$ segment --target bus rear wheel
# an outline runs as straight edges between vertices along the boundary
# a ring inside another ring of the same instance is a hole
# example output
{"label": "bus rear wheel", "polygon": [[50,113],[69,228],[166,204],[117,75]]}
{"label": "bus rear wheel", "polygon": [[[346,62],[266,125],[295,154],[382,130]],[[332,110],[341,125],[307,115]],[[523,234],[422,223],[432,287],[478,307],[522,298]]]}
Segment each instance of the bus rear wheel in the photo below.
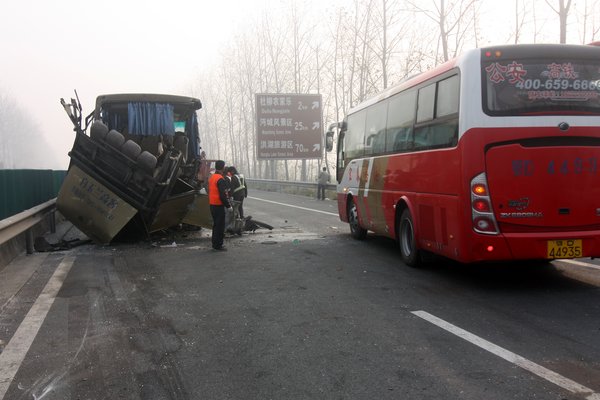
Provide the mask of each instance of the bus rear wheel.
{"label": "bus rear wheel", "polygon": [[421,262],[420,252],[417,247],[412,216],[409,209],[407,208],[402,212],[398,226],[398,233],[397,237],[402,259],[405,264],[412,267],[419,267]]}
{"label": "bus rear wheel", "polygon": [[363,240],[367,234],[367,230],[363,228],[359,225],[358,214],[356,205],[354,199],[350,199],[348,206],[348,220],[350,228],[351,236],[358,240]]}

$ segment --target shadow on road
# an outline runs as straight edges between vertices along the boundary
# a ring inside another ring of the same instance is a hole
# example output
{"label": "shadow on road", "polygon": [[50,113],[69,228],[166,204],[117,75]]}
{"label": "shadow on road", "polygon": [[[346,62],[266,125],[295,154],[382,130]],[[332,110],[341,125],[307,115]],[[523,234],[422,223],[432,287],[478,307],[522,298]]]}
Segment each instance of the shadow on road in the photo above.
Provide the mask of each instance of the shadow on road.
{"label": "shadow on road", "polygon": [[405,269],[413,275],[419,275],[424,278],[426,277],[442,279],[462,285],[469,285],[487,290],[514,291],[520,292],[525,291],[578,291],[588,289],[597,290],[597,286],[578,278],[576,274],[566,274],[549,260],[529,260],[521,261],[463,264],[437,256],[427,256],[425,264],[418,268],[412,268],[403,264],[400,258],[400,253],[395,240],[370,234],[367,238],[368,244],[398,259],[398,265],[392,267]]}

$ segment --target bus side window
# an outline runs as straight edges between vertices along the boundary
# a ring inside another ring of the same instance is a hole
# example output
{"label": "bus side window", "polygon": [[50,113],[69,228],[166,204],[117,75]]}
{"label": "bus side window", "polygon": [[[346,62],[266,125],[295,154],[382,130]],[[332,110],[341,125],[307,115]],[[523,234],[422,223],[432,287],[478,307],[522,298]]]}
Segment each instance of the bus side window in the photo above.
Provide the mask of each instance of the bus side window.
{"label": "bus side window", "polygon": [[452,147],[456,146],[458,137],[458,119],[447,119],[444,121],[438,121],[417,127],[414,134],[414,150]]}
{"label": "bus side window", "polygon": [[458,113],[459,99],[459,78],[457,74],[451,77],[438,82],[438,89],[436,113],[436,118],[438,118]]}
{"label": "bus side window", "polygon": [[385,139],[388,102],[386,100],[373,105],[373,106],[368,109],[366,118],[365,145],[365,155],[377,155],[383,153],[385,149]]}
{"label": "bus side window", "polygon": [[336,179],[339,183],[341,181],[345,167],[345,152],[344,148],[345,138],[346,129],[344,127],[340,132],[338,138],[337,155],[336,153],[337,158],[337,162]]}
{"label": "bus side window", "polygon": [[412,149],[419,150],[429,148],[433,146],[435,133],[432,125],[426,125],[428,126],[423,126],[415,129],[414,135],[414,139],[412,145]]}
{"label": "bus side window", "polygon": [[401,147],[404,140],[402,133],[402,129],[398,128],[388,128],[386,133],[387,139],[386,147],[386,151],[394,151]]}
{"label": "bus side window", "polygon": [[366,109],[365,109],[348,116],[347,129],[345,136],[345,155],[347,160],[349,160],[364,156],[365,150],[365,133],[366,113]]}
{"label": "bus side window", "polygon": [[385,142],[386,138],[384,128],[376,133],[371,135],[367,137],[366,149],[365,154],[367,155],[371,154],[372,155],[377,155],[381,154],[385,152]]}
{"label": "bus side window", "polygon": [[419,123],[433,120],[434,116],[435,95],[436,89],[436,84],[434,83],[420,89],[418,98],[417,117],[416,123]]}
{"label": "bus side window", "polygon": [[[456,146],[458,138],[458,119],[450,117],[458,113],[459,101],[459,76],[455,75],[438,82],[438,86],[436,104],[436,115],[435,136],[433,146],[438,147],[452,147]],[[436,121],[441,118],[444,121]]]}
{"label": "bus side window", "polygon": [[[459,95],[459,78],[457,74],[448,78],[427,86],[419,90],[419,106],[417,114],[417,123],[422,122],[415,130],[414,150],[452,147],[456,146],[458,137],[458,118],[452,117],[458,113]],[[437,86],[437,96],[436,93],[436,84]]]}
{"label": "bus side window", "polygon": [[458,120],[448,120],[448,121],[437,123],[432,126],[432,140],[431,145],[437,148],[446,147],[453,147],[457,144],[458,130]]}
{"label": "bus side window", "polygon": [[411,127],[406,127],[404,128],[399,128],[392,131],[388,131],[388,140],[392,140],[387,149],[389,151],[402,151],[410,149],[411,147],[409,143],[410,135],[412,131]]}
{"label": "bus side window", "polygon": [[386,146],[386,152],[395,152],[409,150],[412,148],[410,143],[415,115],[417,91],[413,90],[400,93],[392,97],[389,102],[387,119]]}

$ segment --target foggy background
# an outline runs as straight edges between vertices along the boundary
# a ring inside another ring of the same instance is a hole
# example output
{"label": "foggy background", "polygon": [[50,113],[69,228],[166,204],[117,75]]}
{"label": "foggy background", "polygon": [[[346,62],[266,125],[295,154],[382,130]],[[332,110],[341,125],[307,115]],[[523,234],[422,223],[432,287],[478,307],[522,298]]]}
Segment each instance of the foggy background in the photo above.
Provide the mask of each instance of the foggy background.
{"label": "foggy background", "polygon": [[[68,101],[77,89],[86,115],[92,112],[96,95],[113,93],[165,93],[199,97],[204,106],[199,112],[201,143],[209,158],[223,158],[251,177],[271,177],[299,180],[302,161],[258,162],[254,160],[255,147],[254,93],[322,93],[325,125],[341,120],[350,107],[411,75],[429,69],[469,48],[512,43],[589,43],[598,39],[600,26],[600,1],[584,0],[576,3],[566,0],[418,0],[410,1],[375,0],[297,1],[293,0],[159,1],[106,0],[102,2],[62,0],[1,0],[0,8],[0,169],[67,169],[74,135],[72,124],[59,103],[61,97]],[[333,157],[330,153],[329,158],[308,161],[309,176],[313,176],[321,165],[331,166]]]}

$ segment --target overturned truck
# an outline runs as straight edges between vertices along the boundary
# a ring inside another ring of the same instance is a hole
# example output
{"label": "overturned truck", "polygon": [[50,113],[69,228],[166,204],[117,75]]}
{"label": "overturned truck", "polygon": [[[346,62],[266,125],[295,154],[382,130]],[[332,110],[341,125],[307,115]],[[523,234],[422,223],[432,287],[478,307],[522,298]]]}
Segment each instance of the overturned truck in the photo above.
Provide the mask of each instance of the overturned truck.
{"label": "overturned truck", "polygon": [[184,223],[199,226],[212,226],[207,195],[200,190],[210,168],[210,162],[200,157],[200,141],[196,111],[201,108],[200,100],[190,97],[153,94],[113,94],[98,96],[94,111],[83,119],[80,101],[72,99],[70,104],[61,99],[63,106],[74,125],[75,139],[72,149],[69,153],[70,161],[68,172],[57,198],[57,209],[71,222],[96,243],[107,244],[116,239],[135,239],[147,237],[150,233]]}

